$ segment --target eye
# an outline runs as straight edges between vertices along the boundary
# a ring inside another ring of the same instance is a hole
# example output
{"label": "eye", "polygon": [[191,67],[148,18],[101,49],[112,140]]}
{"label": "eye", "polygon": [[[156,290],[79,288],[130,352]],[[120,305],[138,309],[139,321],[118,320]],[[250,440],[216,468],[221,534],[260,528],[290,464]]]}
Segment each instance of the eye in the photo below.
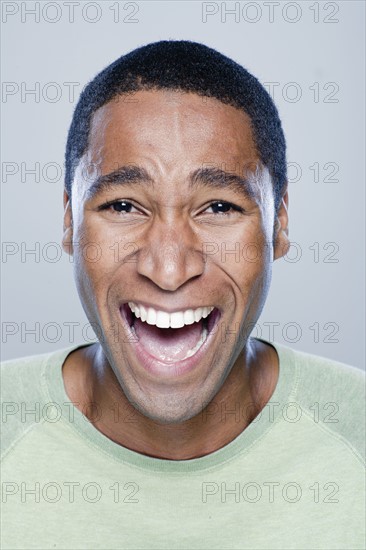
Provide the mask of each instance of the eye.
{"label": "eye", "polygon": [[110,204],[111,208],[117,212],[124,212],[129,213],[133,207],[134,206],[130,203],[126,201],[120,201]]}
{"label": "eye", "polygon": [[[130,201],[124,200],[110,201],[100,206],[99,206],[98,210],[106,210],[121,215],[132,214],[139,213],[139,211]],[[222,216],[227,216],[236,212],[240,213],[244,213],[244,209],[232,203],[225,201],[214,201],[206,208],[204,212],[211,213]],[[207,212],[209,208],[213,210],[211,212]]]}
{"label": "eye", "polygon": [[138,211],[134,205],[130,202],[126,200],[120,200],[116,201],[111,201],[106,203],[102,205],[97,209],[102,210],[109,210],[113,212],[111,213],[115,212],[119,214],[126,214],[130,213],[132,212],[130,211],[134,209],[137,213]]}
{"label": "eye", "polygon": [[244,212],[243,208],[240,207],[232,203],[224,201],[215,201],[208,206],[208,208],[211,208],[214,214],[224,215],[228,215],[231,213],[235,212],[239,212],[243,213]]}

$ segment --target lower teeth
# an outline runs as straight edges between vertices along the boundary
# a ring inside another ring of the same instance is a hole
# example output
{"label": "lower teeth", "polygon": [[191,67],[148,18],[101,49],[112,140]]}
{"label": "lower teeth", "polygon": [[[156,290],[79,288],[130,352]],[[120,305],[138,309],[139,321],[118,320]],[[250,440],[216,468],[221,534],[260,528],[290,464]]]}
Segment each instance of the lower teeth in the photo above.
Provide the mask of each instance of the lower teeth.
{"label": "lower teeth", "polygon": [[203,328],[201,336],[195,347],[187,352],[186,356],[182,359],[184,359],[188,358],[195,354],[205,341],[207,338],[208,333],[206,325],[204,325]]}

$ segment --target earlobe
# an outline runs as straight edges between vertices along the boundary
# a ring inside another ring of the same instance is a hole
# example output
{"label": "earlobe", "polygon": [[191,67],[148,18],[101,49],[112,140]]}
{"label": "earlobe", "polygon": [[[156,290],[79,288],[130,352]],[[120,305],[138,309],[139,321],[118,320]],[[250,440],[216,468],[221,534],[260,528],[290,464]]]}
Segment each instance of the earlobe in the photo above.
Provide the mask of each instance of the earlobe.
{"label": "earlobe", "polygon": [[62,248],[67,254],[72,255],[73,253],[73,235],[72,216],[70,200],[68,195],[66,191],[64,191],[63,199],[64,203],[64,208],[63,229]]}
{"label": "earlobe", "polygon": [[290,247],[290,241],[288,237],[289,232],[288,225],[288,192],[287,189],[282,198],[281,203],[277,212],[275,220],[274,231],[274,260],[278,259],[286,255]]}

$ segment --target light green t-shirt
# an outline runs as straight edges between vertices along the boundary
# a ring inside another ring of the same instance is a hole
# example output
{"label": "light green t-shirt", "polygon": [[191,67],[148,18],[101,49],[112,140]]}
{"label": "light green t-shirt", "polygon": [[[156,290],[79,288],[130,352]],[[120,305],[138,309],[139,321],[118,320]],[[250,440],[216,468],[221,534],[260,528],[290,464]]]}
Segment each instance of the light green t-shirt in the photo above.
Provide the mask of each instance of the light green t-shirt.
{"label": "light green t-shirt", "polygon": [[[96,429],[70,401],[64,389],[61,368],[66,356],[78,346],[47,354],[4,362],[2,368],[2,453],[1,481],[2,487],[2,549],[142,549],[264,549],[365,549],[364,469],[362,456],[364,448],[364,376],[362,371],[331,360],[293,350],[273,342],[280,359],[279,380],[270,401],[254,421],[233,441],[218,451],[197,459],[177,461],[152,458],[129,450],[113,442]],[[222,422],[228,414],[240,415],[240,408],[232,411],[222,411]]]}

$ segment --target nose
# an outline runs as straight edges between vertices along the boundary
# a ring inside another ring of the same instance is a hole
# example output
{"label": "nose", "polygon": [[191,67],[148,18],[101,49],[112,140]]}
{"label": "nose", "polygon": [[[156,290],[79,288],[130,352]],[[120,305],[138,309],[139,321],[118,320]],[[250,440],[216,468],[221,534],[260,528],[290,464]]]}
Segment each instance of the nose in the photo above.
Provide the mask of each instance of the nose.
{"label": "nose", "polygon": [[161,223],[157,223],[154,227],[150,228],[144,244],[139,251],[137,255],[137,270],[139,274],[148,278],[163,290],[171,291],[175,291],[191,279],[203,274],[205,264],[203,255],[199,247],[197,237],[188,224],[183,222],[174,226]]}

